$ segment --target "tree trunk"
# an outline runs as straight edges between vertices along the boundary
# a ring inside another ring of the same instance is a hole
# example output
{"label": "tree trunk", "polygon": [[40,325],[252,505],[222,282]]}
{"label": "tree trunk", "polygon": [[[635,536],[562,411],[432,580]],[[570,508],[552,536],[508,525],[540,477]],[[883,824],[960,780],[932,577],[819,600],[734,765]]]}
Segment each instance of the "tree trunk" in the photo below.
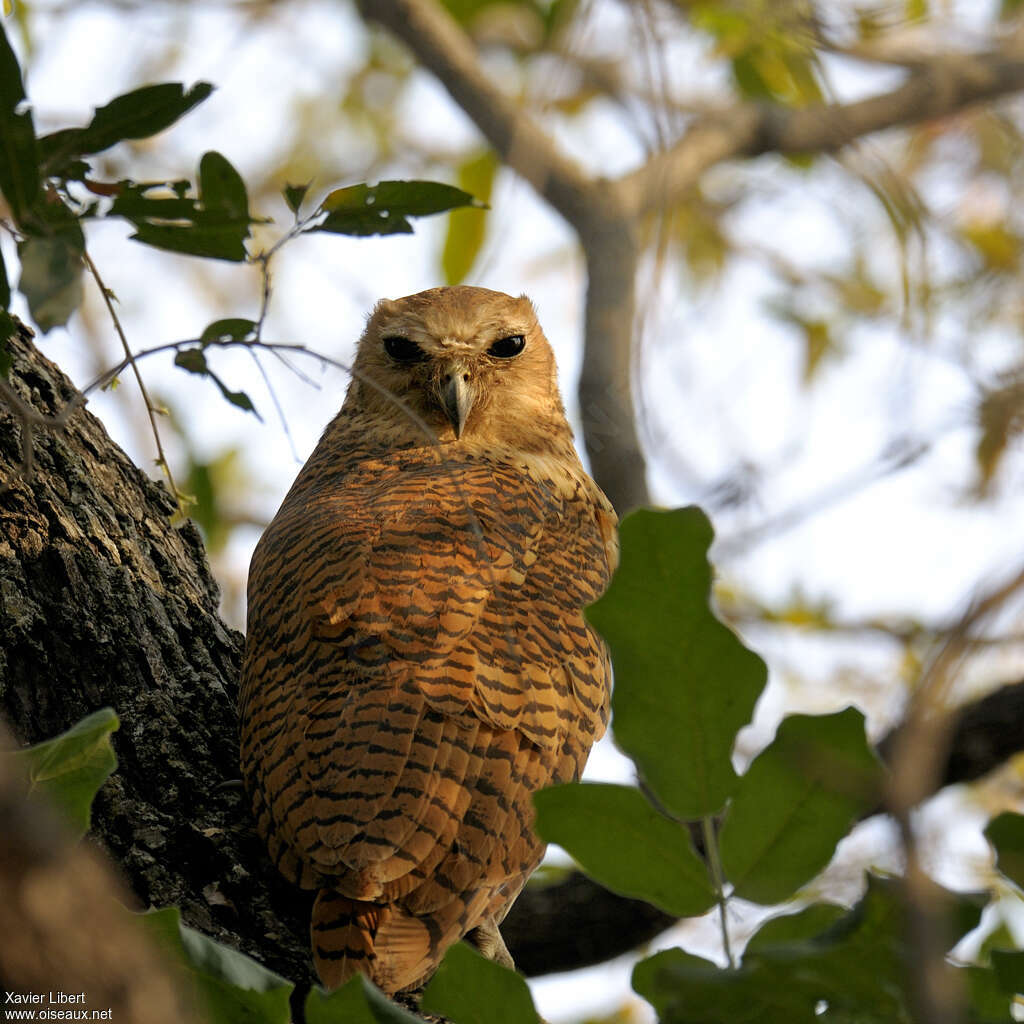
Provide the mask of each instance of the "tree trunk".
{"label": "tree trunk", "polygon": [[[295,982],[311,981],[306,900],[277,877],[252,829],[238,771],[235,700],[243,637],[218,619],[218,589],[206,562],[202,541],[194,524],[170,525],[176,503],[113,445],[99,421],[83,409],[74,413],[64,431],[34,427],[34,472],[30,481],[18,480],[23,429],[10,415],[0,415],[0,473],[9,486],[0,496],[0,705],[21,740],[33,743],[61,732],[98,707],[113,706],[122,723],[113,740],[120,767],[97,796],[92,835],[110,852],[142,906],[178,904],[187,923],[252,955]],[[53,416],[76,392],[57,367],[33,348],[26,331],[10,343],[14,362],[9,383],[40,413]]]}

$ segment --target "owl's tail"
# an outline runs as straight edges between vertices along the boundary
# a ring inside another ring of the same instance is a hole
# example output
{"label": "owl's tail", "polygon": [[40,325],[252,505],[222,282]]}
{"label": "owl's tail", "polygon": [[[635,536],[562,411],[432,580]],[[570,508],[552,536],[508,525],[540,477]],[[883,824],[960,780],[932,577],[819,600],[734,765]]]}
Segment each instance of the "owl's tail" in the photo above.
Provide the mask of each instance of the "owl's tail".
{"label": "owl's tail", "polygon": [[433,913],[415,916],[396,903],[373,903],[347,898],[332,889],[321,889],[317,895],[312,914],[311,931],[313,958],[318,975],[327,990],[337,988],[357,973],[362,973],[388,994],[423,985],[436,968],[448,947],[476,925],[487,906],[487,891],[477,891],[465,902],[458,898]]}

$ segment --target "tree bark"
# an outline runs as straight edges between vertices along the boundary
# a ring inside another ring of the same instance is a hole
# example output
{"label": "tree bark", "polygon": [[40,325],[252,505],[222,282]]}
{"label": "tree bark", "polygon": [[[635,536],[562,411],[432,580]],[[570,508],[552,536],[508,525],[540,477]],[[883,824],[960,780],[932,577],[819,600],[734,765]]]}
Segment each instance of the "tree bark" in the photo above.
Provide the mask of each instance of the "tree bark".
{"label": "tree bark", "polygon": [[[235,697],[244,637],[223,625],[217,613],[218,593],[194,524],[171,525],[175,505],[165,490],[136,468],[85,409],[77,409],[61,432],[30,423],[0,402],[0,488],[0,574],[0,708],[22,741],[35,742],[63,731],[97,708],[111,705],[122,722],[113,740],[120,766],[96,798],[90,842],[106,849],[141,907],[179,905],[186,923],[256,958],[298,985],[296,1004],[314,979],[309,956],[309,896],[285,883],[270,863],[253,829],[238,775]],[[527,975],[540,974],[598,963],[644,944],[673,922],[671,915],[617,896],[576,874],[554,886],[526,889],[503,925],[506,942]],[[1024,746],[1024,689],[1024,682],[999,691],[961,713],[942,784],[978,777]],[[10,384],[21,401],[51,418],[76,394],[60,370],[33,347],[27,331],[12,339]],[[34,476],[20,480],[22,430],[33,430]]]}
{"label": "tree bark", "polygon": [[[22,456],[21,425],[0,405],[0,475],[9,486],[0,496],[0,706],[21,740],[33,743],[61,732],[98,707],[113,706],[122,723],[112,739],[120,766],[95,800],[93,836],[119,866],[141,907],[178,904],[188,924],[251,955],[295,982],[311,982],[306,901],[282,881],[262,853],[238,779],[235,696],[244,637],[224,625],[217,614],[218,588],[208,568],[200,535],[192,522],[172,526],[175,502],[112,443],[98,420],[80,408],[61,432],[33,428],[34,473],[28,482],[17,478]],[[58,413],[76,392],[57,367],[34,349],[25,331],[9,343],[14,361],[10,381],[19,396],[47,417]]]}

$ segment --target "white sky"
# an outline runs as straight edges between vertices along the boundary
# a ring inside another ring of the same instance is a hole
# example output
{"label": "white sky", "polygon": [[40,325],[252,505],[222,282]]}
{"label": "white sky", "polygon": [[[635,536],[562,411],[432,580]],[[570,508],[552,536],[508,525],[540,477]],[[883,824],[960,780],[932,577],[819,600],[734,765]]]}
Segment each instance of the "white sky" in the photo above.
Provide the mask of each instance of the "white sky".
{"label": "white sky", "polygon": [[[767,468],[759,508],[716,518],[719,535],[727,538],[806,502],[870,465],[896,430],[921,438],[945,431],[935,450],[909,471],[889,477],[718,566],[724,576],[773,601],[795,592],[832,597],[849,618],[892,612],[946,619],[980,579],[995,578],[1024,557],[1024,489],[1014,488],[987,507],[958,498],[971,474],[973,432],[965,426],[972,396],[962,372],[886,327],[859,330],[849,356],[824,368],[813,390],[800,387],[800,349],[794,333],[766,315],[762,300],[775,289],[764,270],[744,262],[709,293],[697,294],[669,267],[651,295],[637,386],[651,448],[651,483],[659,503],[699,502],[741,454]],[[217,147],[248,177],[281,159],[293,98],[339,88],[361,54],[361,29],[346,5],[308,3],[270,8],[258,29],[244,28],[233,11],[155,4],[127,14],[89,3],[62,5],[60,15],[34,20],[34,54],[28,86],[42,129],[85,122],[94,107],[135,85],[140,51],[156,60],[175,39],[174,66],[152,71],[152,80],[211,80],[218,91],[179,125],[134,155],[154,178],[193,175],[201,153]],[[267,340],[303,343],[346,360],[372,301],[437,285],[443,218],[419,221],[414,236],[370,240],[311,235],[290,245],[277,262]],[[263,424],[224,403],[213,385],[172,369],[166,356],[142,365],[148,383],[182,414],[197,450],[210,458],[231,445],[240,449],[257,485],[239,504],[268,520],[298,468],[290,443],[303,460],[343,398],[344,375],[303,365],[323,386],[318,392],[268,361],[293,439],[285,437],[261,380],[245,353],[215,353],[212,365],[231,387],[246,389],[265,418]],[[574,383],[580,360],[583,273],[568,230],[520,181],[502,174],[491,205],[489,240],[475,283],[533,297],[557,354],[570,415],[575,417]],[[100,223],[88,229],[90,252],[117,296],[130,343],[137,348],[193,336],[219,315],[256,316],[259,278],[251,268],[203,262],[199,277],[181,272],[183,259],[127,242],[125,225]],[[847,220],[876,216],[867,197],[835,169],[793,188],[779,162],[768,158],[745,181],[760,199],[745,204],[736,234],[756,246],[770,240],[797,263],[842,256]],[[790,669],[823,679],[836,665],[853,665],[876,682],[866,687],[876,731],[901,700],[894,678],[894,652],[881,643],[813,641],[758,632],[750,638],[773,667],[773,687],[759,708],[757,729],[740,744],[746,754],[765,742],[786,706],[833,710],[851,700],[851,691],[788,686]],[[581,1019],[628,997],[630,960],[532,984],[540,1010],[554,1024]],[[558,140],[571,152],[613,174],[641,158],[635,142],[604,107],[577,122],[557,121]],[[433,80],[422,76],[407,104],[409,136],[455,148],[475,135]],[[935,860],[961,879],[965,862],[986,857],[976,816],[945,799],[933,814],[949,827],[936,827]],[[152,468],[153,445],[138,429],[140,405],[128,375],[116,393],[93,396],[89,406],[142,466]],[[40,343],[81,385],[97,373],[78,318]],[[631,766],[606,741],[595,752],[588,775],[628,780]],[[979,667],[977,683],[1024,675],[1024,655],[1020,651]],[[620,7],[602,2],[593,33],[621,46]],[[229,563],[240,577],[259,531],[245,528],[232,543]],[[117,344],[92,293],[84,313],[106,336],[106,364],[117,361]],[[996,369],[1018,337],[987,339],[978,354]],[[714,81],[693,43],[682,43],[677,66]],[[717,939],[706,922],[686,927],[691,949],[712,948]],[[861,74],[841,68],[840,86],[850,96],[867,87]],[[893,243],[879,236],[878,266],[895,268]],[[320,141],[340,154],[359,142],[341,138]],[[858,857],[870,860],[879,843],[874,835]],[[736,173],[725,168],[721,188]]]}

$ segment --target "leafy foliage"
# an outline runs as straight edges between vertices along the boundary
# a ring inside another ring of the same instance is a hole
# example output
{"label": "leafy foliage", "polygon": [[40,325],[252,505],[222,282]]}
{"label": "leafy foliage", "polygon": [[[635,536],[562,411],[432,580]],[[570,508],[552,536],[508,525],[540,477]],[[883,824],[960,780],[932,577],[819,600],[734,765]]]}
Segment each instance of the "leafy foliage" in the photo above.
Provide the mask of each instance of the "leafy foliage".
{"label": "leafy foliage", "polygon": [[[16,56],[0,24],[0,192],[9,204],[17,233],[21,272],[18,284],[34,320],[45,331],[65,324],[82,300],[82,266],[85,253],[84,221],[114,217],[125,219],[134,227],[133,240],[173,253],[232,262],[260,261],[266,281],[268,253],[254,259],[246,248],[253,224],[266,221],[251,210],[245,181],[225,155],[211,150],[200,159],[195,187],[189,180],[97,182],[87,159],[122,142],[149,138],[163,131],[209,97],[214,88],[204,81],[187,88],[179,83],[163,83],[136,88],[99,107],[85,127],[67,128],[37,137]],[[310,185],[285,186],[284,198],[296,217],[296,226],[271,250],[300,234],[316,232],[362,236],[412,232],[411,219],[481,204],[462,188],[426,181],[385,181],[375,185],[359,184],[333,190],[308,216],[298,216]],[[215,381],[226,400],[247,411],[256,411],[247,394],[227,388],[208,366],[201,351],[189,349],[175,364]],[[0,260],[0,303],[6,311],[12,298],[6,270]],[[249,320],[252,341],[258,340],[258,322]],[[241,317],[222,322],[239,325]]]}
{"label": "leafy foliage", "polygon": [[373,985],[359,974],[340,988],[329,994],[318,988],[312,989],[306,1000],[304,1011],[307,1024],[381,1024],[416,1024],[420,1019],[389,1000]]}
{"label": "leafy foliage", "polygon": [[[904,911],[898,882],[870,877],[865,895],[850,911],[822,931],[779,944],[758,944],[745,955],[741,967],[724,970],[707,961],[677,949],[658,954],[636,966],[633,986],[655,1005],[664,1024],[680,1022],[723,1024],[740,1019],[770,1022],[857,1021],[891,1024],[911,1020],[905,954]],[[968,923],[978,923],[980,907],[972,904]]]}
{"label": "leafy foliage", "polygon": [[863,715],[850,707],[836,714],[823,716],[792,715],[783,721],[773,742],[756,758],[742,778],[731,801],[720,833],[723,865],[738,897],[764,904],[783,902],[820,872],[831,859],[836,846],[857,819],[877,802],[882,780],[880,763],[866,741]]}
{"label": "leafy foliage", "polygon": [[555,786],[538,793],[534,799],[537,813],[535,827],[546,839],[570,849],[585,870],[604,885],[624,895],[642,899],[678,916],[698,916],[712,906],[715,896],[704,864],[695,852],[686,829],[654,808],[637,789],[613,785],[588,784]]}
{"label": "leafy foliage", "polygon": [[748,722],[768,676],[766,668],[709,609],[711,574],[706,555],[713,536],[709,520],[698,508],[687,508],[664,513],[641,509],[621,523],[622,546],[626,554],[605,595],[589,609],[588,616],[609,643],[615,664],[613,707],[616,742],[635,760],[644,780],[665,808],[685,820],[719,812],[738,781],[731,762],[732,743],[738,729]]}
{"label": "leafy foliage", "polygon": [[326,215],[305,230],[309,232],[323,232],[358,236],[381,235],[413,232],[408,219],[444,212],[457,207],[478,205],[471,195],[453,186],[423,181],[384,181],[375,186],[361,184],[335,190],[324,199],[318,210]]}
{"label": "leafy foliage", "polygon": [[219,1024],[286,1024],[290,1019],[289,996],[294,986],[249,958],[183,925],[178,908],[167,908],[142,915],[140,919],[159,944],[184,967],[194,987],[197,1000],[205,1009],[210,1020]]}
{"label": "leafy foliage", "polygon": [[240,175],[224,156],[216,152],[208,152],[201,158],[198,177],[198,198],[188,197],[188,182],[178,182],[171,186],[172,195],[165,195],[168,190],[166,183],[120,183],[109,215],[128,219],[136,229],[131,238],[161,249],[197,256],[240,262],[247,258],[245,242],[255,218],[250,212],[246,188]]}
{"label": "leafy foliage", "polygon": [[112,708],[104,708],[93,713],[61,735],[18,752],[15,756],[25,769],[32,791],[42,792],[63,811],[74,834],[80,838],[90,826],[90,810],[95,794],[118,765],[109,737],[119,726],[119,721]]}
{"label": "leafy foliage", "polygon": [[[573,784],[540,793],[536,799],[538,832],[561,844],[600,882],[617,892],[640,897],[673,912],[698,913],[709,907],[717,891],[720,901],[738,897],[768,905],[792,902],[826,865],[853,823],[878,803],[883,783],[882,767],[865,737],[863,714],[851,708],[824,716],[793,715],[783,720],[772,743],[738,776],[707,767],[729,765],[736,731],[746,722],[763,681],[763,666],[711,612],[707,553],[712,537],[709,523],[697,508],[669,512],[639,511],[622,522],[622,562],[608,593],[588,612],[609,641],[617,674],[613,724],[618,742],[632,755],[653,799],[622,787]],[[891,1022],[912,1020],[905,896],[901,880],[871,876],[864,897],[850,910],[820,902],[768,919],[750,941],[740,963],[725,968],[677,948],[641,961],[634,973],[634,989],[654,1005],[663,1024],[731,1024],[738,1020],[777,1022]],[[978,1020],[1007,1019],[1020,965],[1016,953],[992,951],[992,966],[949,967],[976,1001]],[[947,949],[977,925],[989,894],[962,895],[935,889],[931,900],[948,924]],[[1013,874],[1023,845],[1019,816],[1003,815],[989,829],[1002,869]],[[693,853],[687,828],[664,812],[682,807],[705,819],[706,865]],[[681,767],[720,780],[712,798],[679,799]],[[674,741],[657,718],[659,714],[680,729]],[[684,707],[699,725],[683,720]],[[720,813],[717,833],[710,815]]]}
{"label": "leafy foliage", "polygon": [[998,869],[1019,887],[1024,889],[1024,815],[1008,812],[1004,812],[991,821],[985,831],[985,835],[995,850]]}
{"label": "leafy foliage", "polygon": [[426,1011],[448,1017],[458,1024],[540,1024],[526,982],[514,972],[484,958],[464,943],[458,943],[450,949],[424,992],[422,1006]]}

